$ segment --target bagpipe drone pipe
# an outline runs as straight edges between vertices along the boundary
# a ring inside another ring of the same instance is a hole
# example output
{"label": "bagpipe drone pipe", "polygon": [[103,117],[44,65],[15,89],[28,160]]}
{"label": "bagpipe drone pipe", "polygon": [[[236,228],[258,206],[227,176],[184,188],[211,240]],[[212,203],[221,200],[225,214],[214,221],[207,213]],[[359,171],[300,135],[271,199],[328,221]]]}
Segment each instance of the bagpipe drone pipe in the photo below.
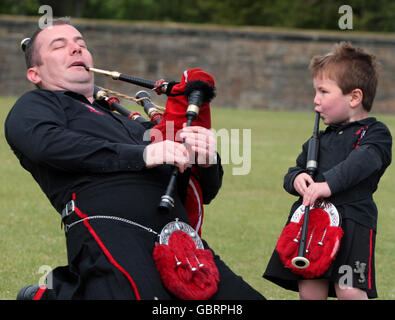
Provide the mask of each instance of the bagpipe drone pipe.
{"label": "bagpipe drone pipe", "polygon": [[[153,81],[122,74],[118,72],[85,67],[87,71],[109,76],[114,79],[124,81],[150,89],[159,94],[163,93],[168,96],[163,114],[159,110],[151,101],[149,93],[145,91],[139,91],[132,100],[143,106],[145,111],[155,125],[152,129],[151,142],[155,143],[167,139],[176,140],[178,131],[185,125],[195,125],[210,129],[211,123],[210,102],[215,96],[215,85],[214,78],[206,72],[197,68],[184,71],[180,82],[167,82],[163,80]],[[184,174],[187,178],[185,185],[184,204],[190,220],[191,225],[200,235],[204,212],[203,203],[203,195],[199,180],[199,172],[195,166],[191,166]],[[159,202],[158,211],[162,213],[170,212],[174,206],[174,194],[177,190],[178,167],[174,167],[166,190]],[[144,118],[139,113],[131,112],[119,104],[119,100],[115,97],[110,97],[102,90],[95,88],[96,98],[105,99],[109,104],[110,108],[132,119],[143,122]],[[161,134],[161,139],[156,142],[158,130]]]}
{"label": "bagpipe drone pipe", "polygon": [[[341,226],[341,220],[338,212],[335,206],[331,203],[325,200],[319,199],[311,207],[302,205],[298,207],[292,215],[289,222],[284,228],[277,242],[276,249],[282,262],[286,268],[289,268],[293,273],[301,275],[306,278],[315,278],[320,276],[328,269],[331,263],[335,258],[338,251],[343,232]],[[319,129],[320,113],[316,114],[313,136],[309,139],[306,166],[306,171],[313,179],[318,167],[319,141]]]}

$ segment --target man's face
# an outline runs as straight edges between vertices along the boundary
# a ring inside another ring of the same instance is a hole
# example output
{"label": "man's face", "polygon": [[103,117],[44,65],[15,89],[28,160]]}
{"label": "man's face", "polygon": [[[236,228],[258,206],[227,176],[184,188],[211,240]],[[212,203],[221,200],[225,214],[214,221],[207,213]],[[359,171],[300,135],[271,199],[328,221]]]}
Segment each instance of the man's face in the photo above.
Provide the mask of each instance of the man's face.
{"label": "man's face", "polygon": [[39,85],[42,89],[53,90],[70,90],[84,94],[87,89],[93,91],[93,74],[86,71],[83,66],[93,66],[92,57],[80,32],[71,25],[57,25],[47,28],[38,34],[35,45],[35,49],[39,56],[42,63],[33,67],[28,70],[28,79],[34,83]]}

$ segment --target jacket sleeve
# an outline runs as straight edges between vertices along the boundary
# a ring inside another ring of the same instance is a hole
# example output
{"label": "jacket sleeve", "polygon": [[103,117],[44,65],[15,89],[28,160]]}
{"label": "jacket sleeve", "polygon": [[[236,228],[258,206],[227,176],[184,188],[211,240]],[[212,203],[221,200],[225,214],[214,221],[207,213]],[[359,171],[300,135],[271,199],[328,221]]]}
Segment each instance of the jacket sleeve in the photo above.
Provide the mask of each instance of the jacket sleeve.
{"label": "jacket sleeve", "polygon": [[201,185],[203,196],[203,204],[209,204],[213,198],[214,199],[222,185],[223,173],[223,168],[222,168],[220,156],[217,153],[217,163],[209,167],[205,168],[197,166],[199,173],[199,181]]}
{"label": "jacket sleeve", "polygon": [[361,139],[358,147],[351,152],[346,159],[327,171],[323,173],[323,175],[331,190],[332,194],[335,194],[351,188],[375,173],[380,177],[391,162],[392,154],[391,156],[392,140],[390,132],[386,126],[382,122],[377,122],[369,128]]}
{"label": "jacket sleeve", "polygon": [[296,160],[296,166],[289,168],[288,172],[287,173],[284,177],[284,181],[283,186],[286,191],[291,194],[296,196],[300,196],[294,188],[293,184],[296,177],[298,175],[301,173],[306,172],[306,164],[308,145],[308,141],[304,143],[302,147],[302,151],[299,155]]}
{"label": "jacket sleeve", "polygon": [[109,142],[103,139],[81,133],[67,128],[67,116],[56,97],[41,93],[39,89],[27,93],[19,99],[7,117],[5,124],[5,133],[7,141],[17,155],[26,157],[35,163],[45,165],[68,172],[94,172],[136,171],[145,168],[143,156],[145,146]]}

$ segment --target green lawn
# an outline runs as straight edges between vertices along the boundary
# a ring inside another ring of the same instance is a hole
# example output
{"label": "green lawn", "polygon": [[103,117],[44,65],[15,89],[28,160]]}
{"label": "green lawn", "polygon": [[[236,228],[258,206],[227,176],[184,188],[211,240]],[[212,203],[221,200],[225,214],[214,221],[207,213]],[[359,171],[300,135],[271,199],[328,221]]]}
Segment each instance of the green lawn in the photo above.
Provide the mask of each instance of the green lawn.
{"label": "green lawn", "polygon": [[[228,164],[224,164],[225,175],[222,188],[217,197],[206,207],[203,228],[203,236],[213,248],[231,268],[269,299],[299,299],[296,293],[284,290],[272,284],[261,277],[286,219],[290,206],[294,199],[282,189],[283,177],[289,167],[294,165],[295,159],[301,149],[301,145],[313,131],[314,112],[278,112],[251,110],[218,109],[212,108],[213,127],[218,131],[222,128],[231,129],[240,134],[239,139],[243,142],[243,129],[251,129],[251,171],[245,175],[232,175],[232,171],[242,164],[232,164],[231,151],[229,158],[223,155]],[[30,175],[22,169],[6,142],[1,128],[0,154],[2,160],[0,164],[1,179],[0,190],[0,299],[15,299],[18,290],[24,285],[39,283],[43,273],[39,273],[41,266],[54,267],[67,264],[64,233],[60,228],[60,219]],[[376,267],[377,287],[380,299],[395,299],[395,280],[393,276],[395,267],[395,239],[392,224],[395,219],[395,211],[392,198],[394,189],[395,171],[392,165],[387,171],[381,182],[375,197],[379,210],[379,221],[376,250]],[[9,98],[0,98],[0,116],[2,128],[4,120],[15,99]],[[376,115],[388,125],[391,131],[395,133],[395,115]],[[237,140],[235,136],[230,148],[235,148]],[[240,157],[245,150],[238,150]],[[219,142],[219,150],[223,147]]]}

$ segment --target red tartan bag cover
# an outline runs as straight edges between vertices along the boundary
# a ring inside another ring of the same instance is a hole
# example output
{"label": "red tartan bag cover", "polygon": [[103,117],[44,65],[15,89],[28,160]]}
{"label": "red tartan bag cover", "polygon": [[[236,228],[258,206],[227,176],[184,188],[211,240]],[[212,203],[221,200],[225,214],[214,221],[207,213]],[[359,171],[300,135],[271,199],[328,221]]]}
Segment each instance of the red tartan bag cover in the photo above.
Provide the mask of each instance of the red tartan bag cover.
{"label": "red tartan bag cover", "polygon": [[[163,120],[157,124],[154,128],[162,132],[163,136],[163,140],[167,139],[172,140],[177,139],[176,133],[183,128],[183,124],[187,122],[186,113],[188,105],[188,98],[186,94],[197,85],[204,83],[208,87],[214,88],[215,86],[214,78],[208,73],[200,69],[196,68],[184,71],[180,82],[172,86],[166,104],[165,110],[163,114]],[[201,126],[210,129],[211,127],[211,123],[210,102],[204,101],[201,107],[197,119],[192,122],[192,125]],[[172,126],[167,125],[166,121],[173,121]],[[214,97],[212,96],[207,98],[210,100]],[[212,95],[215,95],[213,88]]]}
{"label": "red tartan bag cover", "polygon": [[283,264],[293,272],[309,279],[321,276],[329,267],[331,263],[335,258],[338,251],[343,232],[340,226],[340,217],[335,207],[330,202],[322,201],[317,205],[311,207],[309,216],[305,258],[309,260],[310,264],[306,268],[302,269],[295,267],[292,263],[292,259],[298,255],[299,244],[304,216],[304,205],[300,206],[293,214],[289,223],[284,228],[277,242],[276,249]]}

